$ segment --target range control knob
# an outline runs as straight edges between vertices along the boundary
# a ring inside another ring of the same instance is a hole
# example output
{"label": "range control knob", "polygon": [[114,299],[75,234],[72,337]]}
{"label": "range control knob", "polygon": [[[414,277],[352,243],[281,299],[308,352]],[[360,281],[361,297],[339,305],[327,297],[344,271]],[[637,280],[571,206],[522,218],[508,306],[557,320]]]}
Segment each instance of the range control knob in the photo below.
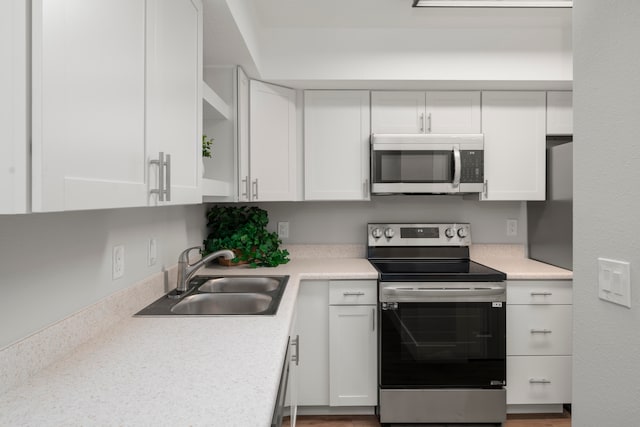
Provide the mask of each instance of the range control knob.
{"label": "range control knob", "polygon": [[371,233],[374,238],[379,239],[383,234],[382,230],[379,228],[374,228]]}
{"label": "range control knob", "polygon": [[465,228],[461,228],[457,230],[457,233],[460,238],[466,238],[468,235],[468,230]]}
{"label": "range control knob", "polygon": [[395,231],[391,228],[386,228],[384,232],[385,237],[390,238],[391,238],[395,235]]}
{"label": "range control knob", "polygon": [[450,239],[456,236],[456,233],[454,228],[446,228],[444,234],[445,232],[445,236]]}

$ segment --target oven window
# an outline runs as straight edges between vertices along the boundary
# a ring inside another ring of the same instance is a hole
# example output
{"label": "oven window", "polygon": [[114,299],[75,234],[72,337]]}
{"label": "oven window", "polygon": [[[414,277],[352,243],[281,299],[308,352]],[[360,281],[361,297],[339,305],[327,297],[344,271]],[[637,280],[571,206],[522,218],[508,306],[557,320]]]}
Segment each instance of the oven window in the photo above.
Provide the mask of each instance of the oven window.
{"label": "oven window", "polygon": [[432,302],[428,303],[399,303],[397,309],[381,310],[380,345],[380,386],[392,388],[448,387],[484,387],[501,386],[506,377],[506,336],[505,331],[506,313],[504,305],[496,308],[492,302]]}
{"label": "oven window", "polygon": [[373,180],[377,183],[394,183],[398,182],[411,183],[447,183],[452,182],[454,169],[453,151],[373,151],[374,173]]}

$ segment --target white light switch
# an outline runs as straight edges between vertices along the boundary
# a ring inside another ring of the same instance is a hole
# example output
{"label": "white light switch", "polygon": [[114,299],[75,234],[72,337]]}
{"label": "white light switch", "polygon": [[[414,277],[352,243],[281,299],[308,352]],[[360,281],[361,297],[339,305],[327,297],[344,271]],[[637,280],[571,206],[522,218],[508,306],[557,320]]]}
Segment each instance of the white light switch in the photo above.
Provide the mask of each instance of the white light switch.
{"label": "white light switch", "polygon": [[598,258],[598,278],[599,290],[598,295],[600,299],[617,304],[631,308],[631,304],[630,267],[630,263],[626,262],[602,258]]}

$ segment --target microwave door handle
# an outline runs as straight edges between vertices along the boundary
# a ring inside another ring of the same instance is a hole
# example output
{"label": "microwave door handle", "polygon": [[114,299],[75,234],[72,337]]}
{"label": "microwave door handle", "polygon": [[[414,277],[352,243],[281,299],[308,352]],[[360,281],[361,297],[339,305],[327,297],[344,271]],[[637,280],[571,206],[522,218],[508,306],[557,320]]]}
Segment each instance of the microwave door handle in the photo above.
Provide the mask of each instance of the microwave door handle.
{"label": "microwave door handle", "polygon": [[460,151],[458,147],[454,147],[453,149],[454,161],[454,168],[453,187],[458,187],[460,183],[461,175],[461,156]]}

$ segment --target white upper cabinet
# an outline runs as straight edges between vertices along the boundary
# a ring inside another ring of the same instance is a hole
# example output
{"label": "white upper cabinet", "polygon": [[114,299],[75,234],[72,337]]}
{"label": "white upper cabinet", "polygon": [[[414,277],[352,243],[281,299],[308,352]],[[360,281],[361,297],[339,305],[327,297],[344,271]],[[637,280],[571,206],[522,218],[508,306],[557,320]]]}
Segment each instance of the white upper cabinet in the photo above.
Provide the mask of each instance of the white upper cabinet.
{"label": "white upper cabinet", "polygon": [[547,93],[547,135],[573,135],[573,120],[572,97],[572,91],[551,91]]}
{"label": "white upper cabinet", "polygon": [[304,93],[304,110],[305,200],[369,200],[369,149],[370,127],[369,91],[322,91],[311,90]]}
{"label": "white upper cabinet", "polygon": [[481,195],[482,200],[545,200],[545,146],[546,142],[545,109],[545,92],[509,92],[492,91],[482,93],[482,131],[484,135],[485,153],[484,161],[486,186],[485,193]]}
{"label": "white upper cabinet", "polygon": [[29,78],[28,57],[29,47],[27,37],[27,30],[30,19],[26,2],[22,0],[5,0],[0,3],[0,65],[0,120],[0,214],[8,214],[25,213],[29,211],[29,167],[28,169],[30,131],[28,125],[28,114]]}
{"label": "white upper cabinet", "polygon": [[480,133],[480,92],[474,91],[373,91],[371,95],[371,101],[372,133],[395,133],[404,134],[427,133]]}
{"label": "white upper cabinet", "polygon": [[242,69],[238,66],[237,77],[237,145],[238,167],[238,201],[243,202],[251,201],[251,185],[249,173],[249,79]]}
{"label": "white upper cabinet", "polygon": [[[198,11],[193,1],[145,0],[34,0],[33,5],[33,211],[48,211],[109,208],[153,205],[157,203],[158,194],[150,194],[159,184],[159,167],[150,163],[161,151],[171,156],[171,167],[165,166],[163,184],[174,182],[170,192],[172,200],[189,202],[198,185],[199,156],[193,145],[199,150],[199,98],[194,102],[194,94],[199,94],[201,73],[195,67],[201,45],[197,37],[200,32]],[[168,58],[177,53],[180,61]],[[187,168],[195,175],[188,177]]]}
{"label": "white upper cabinet", "polygon": [[287,88],[252,80],[250,80],[249,136],[250,143],[249,160],[249,168],[250,192],[252,201],[293,201],[297,199],[296,152],[296,94],[294,90]]}
{"label": "white upper cabinet", "polygon": [[[156,159],[160,151],[170,155],[170,164],[165,170],[165,182],[170,185],[170,200],[160,201],[156,194],[151,199],[150,204],[185,204],[202,202],[201,176],[202,156],[201,140],[202,134],[202,44],[201,3],[189,0],[147,0],[147,73],[146,136],[149,161]],[[158,166],[153,164],[150,168],[150,184],[153,188],[158,182]]]}

